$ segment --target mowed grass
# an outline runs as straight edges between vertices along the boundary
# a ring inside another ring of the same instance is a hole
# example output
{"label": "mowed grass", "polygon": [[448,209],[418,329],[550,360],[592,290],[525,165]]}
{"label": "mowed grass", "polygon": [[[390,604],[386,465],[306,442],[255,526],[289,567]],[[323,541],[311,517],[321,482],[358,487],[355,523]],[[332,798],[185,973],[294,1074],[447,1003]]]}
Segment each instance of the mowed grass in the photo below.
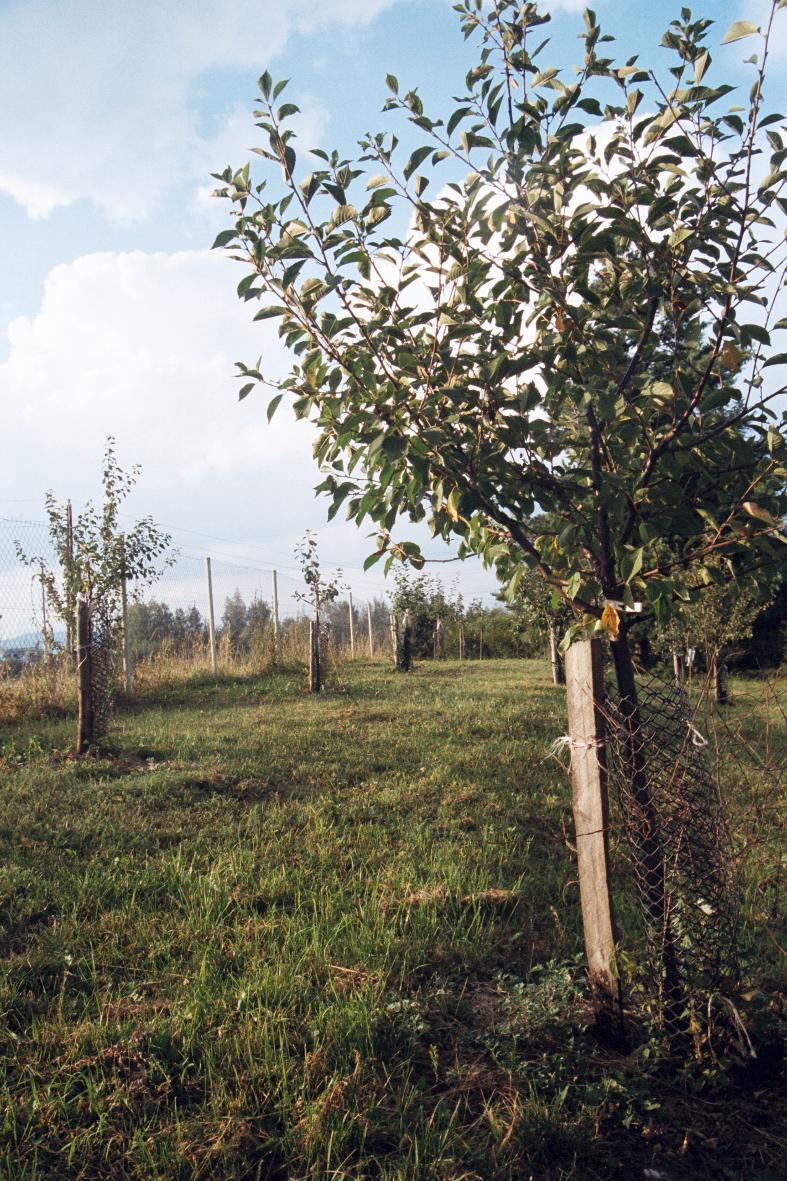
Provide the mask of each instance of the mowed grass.
{"label": "mowed grass", "polygon": [[735,1058],[677,1065],[642,1033],[626,1057],[602,1049],[589,1029],[569,791],[565,773],[546,750],[565,729],[565,700],[540,662],[492,662],[422,666],[407,676],[370,664],[341,669],[329,692],[310,698],[300,672],[149,687],[117,714],[104,753],[72,759],[73,718],[0,725],[0,921],[0,1176],[5,1180],[259,1178],[503,1179],[638,1178],[654,1167],[664,1176],[775,1179],[783,1175],[775,1023],[778,944],[771,927],[778,890],[778,815],[772,793],[775,762],[756,766],[766,713],[740,706],[740,729],[724,721],[749,778],[727,763],[727,795],[745,841],[747,994],[759,1012],[767,1046],[755,1070]]}

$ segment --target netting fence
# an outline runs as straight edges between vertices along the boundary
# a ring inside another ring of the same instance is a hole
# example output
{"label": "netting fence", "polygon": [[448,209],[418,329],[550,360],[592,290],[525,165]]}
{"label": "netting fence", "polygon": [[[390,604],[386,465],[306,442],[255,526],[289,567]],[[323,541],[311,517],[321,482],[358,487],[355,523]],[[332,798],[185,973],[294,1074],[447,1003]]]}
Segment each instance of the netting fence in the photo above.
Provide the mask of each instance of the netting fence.
{"label": "netting fence", "polygon": [[[298,597],[305,589],[299,570],[285,561],[277,565],[213,555],[185,546],[173,548],[160,575],[151,586],[128,586],[129,658],[135,663],[165,653],[202,656],[209,641],[212,596],[214,633],[219,660],[230,661],[249,652],[252,644],[269,642],[277,612],[281,643],[306,640],[308,606]],[[0,660],[6,672],[41,660],[66,646],[66,621],[57,617],[46,595],[39,564],[57,572],[57,560],[45,522],[0,518]],[[354,571],[347,574],[343,595],[332,605],[328,614],[332,645],[342,650],[350,648],[351,637],[358,655],[379,654],[390,648],[389,589],[381,576],[375,579]],[[350,623],[350,597],[353,617],[352,638]],[[210,587],[206,560],[210,556]]]}

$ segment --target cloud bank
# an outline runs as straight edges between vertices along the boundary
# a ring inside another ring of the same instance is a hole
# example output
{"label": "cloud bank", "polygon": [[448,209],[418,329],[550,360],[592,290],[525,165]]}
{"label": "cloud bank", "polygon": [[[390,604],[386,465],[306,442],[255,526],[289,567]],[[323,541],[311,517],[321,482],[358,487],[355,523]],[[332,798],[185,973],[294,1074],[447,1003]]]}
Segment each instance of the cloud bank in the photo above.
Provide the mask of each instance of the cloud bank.
{"label": "cloud bank", "polygon": [[208,130],[201,126],[196,109],[201,80],[211,71],[239,68],[259,72],[281,52],[292,32],[313,33],[334,23],[351,27],[368,23],[395,0],[324,0],[320,5],[301,0],[188,0],[135,0],[131,4],[109,3],[104,0],[7,0],[0,8],[0,138],[3,144],[0,187],[36,218],[83,199],[94,202],[110,220],[120,224],[144,221],[177,181],[191,180],[227,163],[219,155],[237,122],[237,112],[228,112],[222,126]]}

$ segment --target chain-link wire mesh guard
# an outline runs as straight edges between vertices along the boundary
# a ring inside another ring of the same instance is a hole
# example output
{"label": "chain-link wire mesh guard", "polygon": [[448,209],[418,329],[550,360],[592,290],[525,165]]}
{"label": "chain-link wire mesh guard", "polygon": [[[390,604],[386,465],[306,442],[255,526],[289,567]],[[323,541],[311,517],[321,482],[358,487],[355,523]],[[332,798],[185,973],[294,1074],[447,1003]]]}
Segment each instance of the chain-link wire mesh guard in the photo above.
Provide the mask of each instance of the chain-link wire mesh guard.
{"label": "chain-link wire mesh guard", "polygon": [[107,732],[119,683],[122,628],[120,616],[114,604],[92,604],[90,613],[91,683],[92,737],[94,741],[101,739]]}
{"label": "chain-link wire mesh guard", "polygon": [[607,700],[607,764],[613,800],[617,802],[624,840],[636,880],[647,945],[667,1026],[677,1017],[668,995],[674,1000],[676,987],[687,1004],[736,978],[736,894],[728,829],[707,754],[706,744],[695,724],[695,716],[685,690],[652,676],[639,676],[635,710],[612,695]]}

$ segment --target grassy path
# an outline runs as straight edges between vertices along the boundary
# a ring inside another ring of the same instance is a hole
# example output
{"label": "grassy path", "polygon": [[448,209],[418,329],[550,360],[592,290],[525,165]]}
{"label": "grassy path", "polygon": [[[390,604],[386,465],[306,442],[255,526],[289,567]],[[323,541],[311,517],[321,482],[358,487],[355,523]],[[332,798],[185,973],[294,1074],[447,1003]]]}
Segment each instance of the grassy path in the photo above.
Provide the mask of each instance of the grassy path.
{"label": "grassy path", "polygon": [[[318,700],[305,695],[295,674],[152,689],[115,721],[109,753],[77,762],[66,756],[72,720],[0,730],[0,920],[0,1176],[11,1180],[258,1178],[521,1179],[642,1177],[642,1168],[667,1159],[667,1177],[743,1175],[713,1170],[717,1150],[687,1135],[692,1095],[663,1081],[642,1055],[608,1061],[586,1032],[575,867],[563,833],[570,825],[566,779],[545,748],[564,727],[562,695],[535,661],[439,665],[399,678],[379,666],[358,666]],[[772,1179],[765,1132],[734,1148],[748,1178]],[[741,1140],[733,1120],[725,1136]]]}

